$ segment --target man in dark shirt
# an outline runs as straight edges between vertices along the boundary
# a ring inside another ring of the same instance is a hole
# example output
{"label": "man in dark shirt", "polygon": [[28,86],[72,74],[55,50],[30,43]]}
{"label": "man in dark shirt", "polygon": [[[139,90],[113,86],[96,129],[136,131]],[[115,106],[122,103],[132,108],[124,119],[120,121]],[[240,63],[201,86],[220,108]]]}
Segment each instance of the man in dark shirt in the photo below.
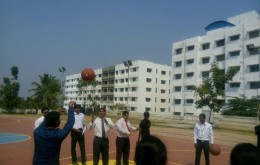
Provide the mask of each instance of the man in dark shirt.
{"label": "man in dark shirt", "polygon": [[[258,126],[255,126],[255,133],[257,136],[257,149],[260,150],[260,125],[256,125]],[[259,122],[260,120],[260,115],[259,117]]]}
{"label": "man in dark shirt", "polygon": [[64,140],[71,130],[73,126],[75,121],[74,112],[74,107],[75,103],[74,101],[70,101],[69,105],[68,116],[67,122],[63,128],[62,130],[58,128],[60,124],[60,113],[55,111],[51,112],[46,115],[45,119],[41,125],[37,128],[35,129],[34,134],[34,144],[35,148],[34,150],[33,165],[59,165],[59,160],[61,145],[62,141]]}
{"label": "man in dark shirt", "polygon": [[150,129],[151,123],[149,119],[150,114],[148,113],[150,112],[144,112],[144,118],[139,125],[140,130],[141,129],[139,133],[138,141],[141,139],[143,139],[148,136],[150,136]]}

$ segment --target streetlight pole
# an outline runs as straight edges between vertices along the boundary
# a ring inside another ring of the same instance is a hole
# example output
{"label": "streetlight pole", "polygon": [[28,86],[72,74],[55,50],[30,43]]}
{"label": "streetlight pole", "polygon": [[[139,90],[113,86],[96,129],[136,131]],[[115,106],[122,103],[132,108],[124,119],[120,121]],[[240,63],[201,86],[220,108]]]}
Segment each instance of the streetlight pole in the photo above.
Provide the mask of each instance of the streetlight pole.
{"label": "streetlight pole", "polygon": [[64,67],[60,67],[62,68],[58,68],[59,72],[63,73],[62,74],[61,83],[61,93],[59,99],[59,106],[60,106],[64,105],[62,103],[64,92],[63,94],[64,90],[64,82],[63,77],[64,79],[64,73],[66,70],[66,68]]}
{"label": "streetlight pole", "polygon": [[124,66],[128,68],[128,84],[127,97],[127,111],[129,107],[128,103],[129,101],[129,75],[130,69],[129,71],[130,67],[131,65],[132,67],[132,61],[130,60],[126,61],[124,61]]}

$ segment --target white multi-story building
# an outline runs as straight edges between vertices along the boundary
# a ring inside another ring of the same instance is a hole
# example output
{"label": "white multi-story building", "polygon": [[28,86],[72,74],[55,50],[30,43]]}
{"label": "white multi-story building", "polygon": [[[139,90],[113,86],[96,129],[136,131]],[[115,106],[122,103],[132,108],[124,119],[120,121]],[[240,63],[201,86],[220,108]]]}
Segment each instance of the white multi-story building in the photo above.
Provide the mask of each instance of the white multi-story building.
{"label": "white multi-story building", "polygon": [[172,92],[172,110],[174,115],[184,116],[185,115],[196,115],[201,112],[201,109],[196,109],[194,91],[192,90],[192,86],[199,86],[202,82],[202,78],[209,75],[209,71],[211,67],[211,63],[215,61],[219,63],[219,67],[226,70],[231,67],[239,67],[240,70],[230,83],[225,86],[225,93],[226,97],[219,101],[228,102],[226,101],[232,97],[238,97],[245,96],[249,98],[251,97],[260,95],[260,91],[257,90],[260,88],[260,74],[259,70],[260,58],[260,14],[255,11],[251,11],[227,19],[227,21],[217,21],[212,23],[206,27],[206,34],[202,36],[198,36],[173,43],[172,54],[172,77],[173,83]]}
{"label": "white multi-story building", "polygon": [[65,95],[67,99],[64,103],[66,107],[70,101],[74,100],[83,106],[85,101],[88,107],[87,95],[91,94],[93,95],[97,95],[101,98],[99,103],[101,107],[105,107],[106,109],[110,109],[112,105],[119,103],[127,106],[130,111],[140,112],[148,111],[152,113],[161,114],[172,114],[171,109],[171,67],[166,65],[157,64],[152,62],[146,61],[139,60],[135,61],[125,61],[124,63],[113,66],[107,67],[102,68],[94,70],[96,75],[96,80],[100,82],[99,85],[94,88],[90,87],[84,90],[82,95],[77,87],[78,81],[81,77],[80,73],[68,76],[66,76],[65,91]]}

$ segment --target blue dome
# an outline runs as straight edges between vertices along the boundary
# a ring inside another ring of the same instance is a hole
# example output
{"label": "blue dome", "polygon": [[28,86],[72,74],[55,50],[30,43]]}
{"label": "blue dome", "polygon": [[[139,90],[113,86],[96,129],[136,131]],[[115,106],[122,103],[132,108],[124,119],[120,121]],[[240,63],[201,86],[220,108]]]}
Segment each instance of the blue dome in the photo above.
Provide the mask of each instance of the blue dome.
{"label": "blue dome", "polygon": [[205,28],[207,32],[208,31],[213,30],[220,28],[227,27],[231,27],[235,26],[235,25],[226,21],[217,21],[215,22],[214,22],[210,24]]}

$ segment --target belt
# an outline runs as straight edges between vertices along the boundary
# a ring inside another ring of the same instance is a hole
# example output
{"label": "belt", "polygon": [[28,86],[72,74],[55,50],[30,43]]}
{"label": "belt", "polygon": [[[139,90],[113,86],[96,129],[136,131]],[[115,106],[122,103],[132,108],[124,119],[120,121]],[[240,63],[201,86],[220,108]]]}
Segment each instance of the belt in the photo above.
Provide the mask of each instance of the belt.
{"label": "belt", "polygon": [[197,139],[198,141],[205,142],[209,142],[209,140],[203,140]]}
{"label": "belt", "polygon": [[117,136],[117,138],[124,139],[129,139],[129,137],[121,137]]}
{"label": "belt", "polygon": [[95,138],[105,140],[109,138],[104,138],[96,136],[95,137]]}

